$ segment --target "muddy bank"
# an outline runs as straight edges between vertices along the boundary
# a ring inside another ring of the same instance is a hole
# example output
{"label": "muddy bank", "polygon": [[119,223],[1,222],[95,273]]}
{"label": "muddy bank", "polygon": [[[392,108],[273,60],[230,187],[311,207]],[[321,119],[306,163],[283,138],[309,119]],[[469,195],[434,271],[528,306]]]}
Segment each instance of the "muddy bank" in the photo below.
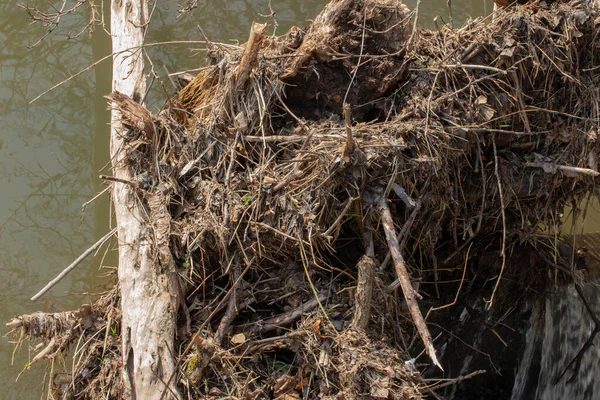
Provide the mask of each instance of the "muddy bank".
{"label": "muddy bank", "polygon": [[[597,185],[598,60],[596,11],[562,4],[525,6],[500,12],[494,21],[478,19],[457,30],[442,26],[438,32],[415,30],[412,11],[395,1],[332,1],[307,29],[295,28],[282,37],[268,37],[264,26],[255,24],[244,47],[208,43],[208,66],[154,115],[130,97],[114,92],[109,98],[129,132],[123,139],[126,163],[133,173],[130,178],[106,178],[134,188],[136,205],[145,211],[146,238],[157,270],[176,268],[180,289],[167,294],[181,303],[172,350],[177,376],[163,376],[159,367],[153,370],[164,381],[175,379],[181,392],[192,398],[419,398],[427,396],[510,396],[534,299],[545,294],[549,283],[571,279],[570,257],[560,257],[558,231],[564,205],[579,204]],[[78,340],[85,343],[68,391],[80,398],[120,397],[125,390],[116,371],[123,363],[119,349],[118,289],[107,295],[85,315],[90,324],[47,330],[43,340],[55,342],[46,355],[66,350]]]}

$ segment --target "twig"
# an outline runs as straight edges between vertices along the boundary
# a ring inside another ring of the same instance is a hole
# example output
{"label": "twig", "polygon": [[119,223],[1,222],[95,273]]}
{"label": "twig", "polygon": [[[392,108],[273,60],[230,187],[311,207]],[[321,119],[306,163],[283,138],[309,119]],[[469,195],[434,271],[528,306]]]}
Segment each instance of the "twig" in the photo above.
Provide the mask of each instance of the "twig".
{"label": "twig", "polygon": [[[301,142],[306,140],[306,135],[273,135],[269,136],[244,136],[243,140],[247,142],[263,142],[267,143],[276,142]],[[316,139],[331,139],[338,140],[342,138],[340,135],[329,135],[315,134],[311,136]]]}
{"label": "twig", "polygon": [[351,161],[350,156],[354,151],[355,147],[355,143],[353,137],[351,125],[351,106],[347,103],[343,103],[343,112],[345,123],[346,138],[346,142],[344,146],[342,154],[342,158],[345,162],[350,163]]}
{"label": "twig", "polygon": [[500,204],[501,202],[501,212],[503,228],[502,245],[501,255],[502,257],[502,263],[500,272],[491,296],[489,302],[487,302],[486,309],[489,310],[493,303],[494,297],[501,281],[505,269],[506,261],[506,222],[505,207],[501,181],[498,169],[498,159],[495,139],[492,135],[492,142],[494,154],[494,173],[496,177],[499,194]]}
{"label": "twig", "polygon": [[424,319],[417,302],[414,290],[412,286],[407,268],[401,253],[395,232],[392,216],[385,197],[381,197],[379,204],[383,227],[394,264],[407,305],[416,328],[424,344],[427,353],[435,365],[443,371],[443,369],[437,358],[431,335],[427,327]]}
{"label": "twig", "polygon": [[351,77],[351,80],[347,88],[342,102],[345,107],[349,93],[361,64],[364,50],[365,37],[366,27],[366,21],[367,17],[366,13],[367,11],[367,7],[368,6],[364,5],[363,14],[363,21],[361,41],[360,51],[356,66]]}
{"label": "twig", "polygon": [[316,236],[321,236],[326,238],[328,239],[332,239],[331,234],[341,223],[342,220],[349,210],[354,201],[358,200],[360,198],[349,197],[351,198],[348,198],[347,202],[343,210],[338,216],[332,225],[322,234]]}
{"label": "twig", "polygon": [[90,70],[102,62],[106,60],[117,56],[121,54],[129,52],[133,53],[138,50],[144,48],[153,47],[161,45],[180,44],[197,44],[201,43],[205,44],[205,41],[171,41],[167,42],[150,43],[140,46],[136,46],[117,52],[115,52],[101,58],[83,69],[72,75],[43,92],[30,101],[29,104],[33,103],[50,92],[69,81],[86,72]]}
{"label": "twig", "polygon": [[134,188],[139,188],[139,185],[134,181],[105,175],[99,175],[99,178],[106,181],[116,182],[132,186]]}
{"label": "twig", "polygon": [[407,44],[407,48],[412,48],[413,42],[414,44],[415,37],[418,31],[418,27],[419,12],[422,0],[418,0],[414,10],[415,16],[414,18],[412,32]]}
{"label": "twig", "polygon": [[308,301],[296,308],[290,311],[267,320],[260,323],[255,323],[253,327],[250,329],[250,333],[267,333],[289,324],[305,315],[309,311],[318,307],[320,303],[326,300],[326,295],[320,294],[318,298],[314,298]]}
{"label": "twig", "polygon": [[457,301],[464,282],[469,256],[470,250],[472,246],[472,243],[471,245],[467,251],[467,253],[465,257],[465,261],[462,275],[460,284],[454,299],[452,302],[442,306],[438,307],[432,307],[428,312],[425,318],[426,319],[427,319],[430,313],[434,311],[436,311],[450,307],[456,304]]}
{"label": "twig", "polygon": [[50,341],[46,347],[37,354],[34,357],[28,365],[28,367],[30,367],[38,361],[43,358],[47,356],[49,356],[50,353],[55,351],[58,347],[56,343],[56,337],[53,337]]}
{"label": "twig", "polygon": [[234,74],[236,88],[239,89],[247,80],[253,68],[255,67],[261,45],[267,24],[262,24],[254,22],[252,25],[249,38],[245,50]]}
{"label": "twig", "polygon": [[35,295],[31,299],[31,301],[35,301],[41,297],[61,280],[89,255],[92,253],[109,239],[117,232],[117,228],[115,228],[108,233],[83,253],[72,263],[59,274],[56,278],[51,281],[42,289]]}
{"label": "twig", "polygon": [[524,167],[542,168],[546,172],[551,173],[555,173],[558,169],[566,173],[564,174],[568,176],[579,175],[588,175],[596,177],[600,175],[599,172],[592,169],[565,165],[561,165],[547,162],[529,162],[524,164]]}
{"label": "twig", "polygon": [[[411,214],[406,222],[402,227],[397,237],[397,241],[402,244],[400,244],[400,251],[402,251],[406,242],[405,238],[408,231],[412,225],[421,207],[424,197],[425,196],[421,196],[413,209]],[[384,260],[381,264],[379,268],[380,271],[384,271],[391,259],[391,254],[392,253],[388,252]],[[390,292],[396,288],[399,284],[399,280],[397,280],[390,284],[386,290]]]}
{"label": "twig", "polygon": [[[215,334],[214,340],[216,344],[220,346],[225,335],[231,324],[238,314],[238,303],[237,288],[234,288],[231,296],[230,296],[226,312],[221,321]],[[240,274],[240,270],[239,265],[234,265],[232,269],[232,283],[238,284],[242,281],[238,279]]]}
{"label": "twig", "polygon": [[487,373],[487,371],[485,370],[478,370],[469,374],[452,379],[429,388],[431,390],[436,390],[449,386],[454,385],[468,379],[475,377],[475,376]]}
{"label": "twig", "polygon": [[451,27],[454,28],[454,24],[452,12],[452,0],[447,0],[446,4],[447,4],[448,11],[449,15],[449,19]]}
{"label": "twig", "polygon": [[506,75],[509,71],[493,67],[487,65],[465,64],[460,63],[458,64],[443,64],[439,66],[442,68],[456,68],[463,69],[461,68],[470,69],[480,69],[487,70],[499,73]]}
{"label": "twig", "polygon": [[91,199],[86,202],[82,205],[82,219],[84,214],[87,207],[89,205],[93,202],[100,197],[110,189],[110,187],[107,187],[97,194]]}

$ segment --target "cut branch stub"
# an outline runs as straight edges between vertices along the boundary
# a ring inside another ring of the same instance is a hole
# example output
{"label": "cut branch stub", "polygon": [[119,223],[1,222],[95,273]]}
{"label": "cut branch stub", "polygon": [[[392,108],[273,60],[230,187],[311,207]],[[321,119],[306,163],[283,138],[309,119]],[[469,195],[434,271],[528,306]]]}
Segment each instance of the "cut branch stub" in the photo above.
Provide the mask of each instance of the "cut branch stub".
{"label": "cut branch stub", "polygon": [[358,279],[355,300],[356,305],[354,314],[351,325],[353,328],[365,330],[368,326],[370,318],[373,288],[374,283],[376,266],[374,261],[372,258],[365,255],[359,261],[357,266],[358,270]]}
{"label": "cut branch stub", "polygon": [[258,56],[262,41],[267,25],[254,22],[252,26],[248,42],[247,42],[245,51],[235,73],[236,85],[239,88],[246,82],[252,70],[256,65]]}

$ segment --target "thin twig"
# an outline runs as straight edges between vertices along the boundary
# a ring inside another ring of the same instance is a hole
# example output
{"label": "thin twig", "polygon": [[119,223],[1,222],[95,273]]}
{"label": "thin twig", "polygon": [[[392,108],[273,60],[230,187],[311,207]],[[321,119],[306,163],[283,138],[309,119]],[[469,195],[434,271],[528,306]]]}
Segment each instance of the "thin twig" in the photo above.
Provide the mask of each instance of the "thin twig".
{"label": "thin twig", "polygon": [[[402,227],[399,233],[398,232],[397,240],[400,244],[400,251],[403,251],[406,242],[408,230],[411,228],[414,221],[420,209],[424,199],[425,199],[425,195],[422,195],[418,200],[409,217],[406,222]],[[388,252],[384,260],[381,264],[379,268],[380,271],[384,271],[391,259],[391,254],[392,253]],[[386,290],[386,291],[390,292],[394,290],[399,285],[399,281],[397,280],[390,284]]]}
{"label": "thin twig", "polygon": [[90,70],[102,62],[106,60],[114,57],[121,54],[129,52],[133,53],[138,50],[144,48],[159,46],[163,45],[180,44],[200,44],[198,43],[206,44],[206,41],[171,41],[167,42],[150,43],[139,46],[135,46],[118,52],[115,52],[101,58],[83,69],[72,75],[43,92],[30,101],[29,104],[33,103],[50,92],[69,81],[86,72]]}
{"label": "thin twig", "polygon": [[506,227],[507,229],[505,210],[504,198],[502,188],[501,179],[499,174],[497,150],[494,136],[492,138],[492,142],[494,154],[494,173],[496,177],[499,194],[501,209],[502,223],[503,227],[502,246],[501,254],[502,258],[502,262],[501,269],[489,301],[486,305],[486,309],[490,309],[493,303],[494,297],[501,281],[505,269],[506,261]]}
{"label": "thin twig", "polygon": [[524,163],[524,167],[542,168],[546,172],[555,172],[558,170],[564,171],[565,175],[570,176],[587,175],[596,177],[600,175],[600,172],[587,168],[577,167],[565,165],[561,165],[552,163],[544,162],[528,162]]}
{"label": "thin twig", "polygon": [[363,11],[363,20],[362,33],[360,51],[357,63],[352,75],[351,80],[348,86],[343,99],[342,104],[346,104],[349,93],[354,81],[361,63],[363,55],[364,49],[365,38],[366,28],[366,23],[367,15],[366,17],[367,8],[365,4]]}
{"label": "thin twig", "polygon": [[463,381],[474,377],[483,374],[487,373],[487,371],[485,370],[478,370],[469,374],[455,378],[431,387],[430,390],[436,390],[449,386],[454,385]]}
{"label": "thin twig", "polygon": [[452,302],[442,306],[438,307],[432,307],[427,313],[425,317],[425,319],[427,319],[431,312],[436,311],[450,307],[456,304],[457,301],[464,282],[469,256],[470,251],[472,246],[472,243],[471,245],[467,251],[467,253],[465,257],[465,261],[462,275],[460,284],[454,299]]}
{"label": "thin twig", "polygon": [[117,228],[115,228],[112,230],[103,237],[89,248],[83,253],[57,276],[56,278],[51,281],[42,289],[35,295],[30,300],[35,301],[41,297],[61,280],[69,273],[88,256],[113,236],[117,232]]}

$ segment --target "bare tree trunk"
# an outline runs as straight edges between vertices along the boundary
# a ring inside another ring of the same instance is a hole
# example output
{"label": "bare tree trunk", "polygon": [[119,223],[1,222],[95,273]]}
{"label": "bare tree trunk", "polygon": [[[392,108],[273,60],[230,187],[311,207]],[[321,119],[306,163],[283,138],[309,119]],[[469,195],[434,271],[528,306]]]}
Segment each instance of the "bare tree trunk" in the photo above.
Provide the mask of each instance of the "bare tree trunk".
{"label": "bare tree trunk", "polygon": [[[181,398],[176,389],[176,366],[173,345],[176,328],[178,301],[175,270],[171,262],[170,268],[161,268],[159,255],[154,254],[152,242],[154,232],[141,198],[135,187],[114,181],[112,195],[118,228],[119,250],[119,266],[118,271],[122,313],[121,333],[123,366],[122,375],[130,399],[158,399]],[[113,52],[113,93],[117,91],[127,95],[136,101],[141,102],[146,88],[142,50],[148,15],[148,0],[111,0],[111,24]],[[127,181],[132,180],[133,171],[124,160],[126,156],[123,139],[125,129],[121,122],[121,115],[117,109],[113,109],[111,120],[111,157],[114,176]]]}

